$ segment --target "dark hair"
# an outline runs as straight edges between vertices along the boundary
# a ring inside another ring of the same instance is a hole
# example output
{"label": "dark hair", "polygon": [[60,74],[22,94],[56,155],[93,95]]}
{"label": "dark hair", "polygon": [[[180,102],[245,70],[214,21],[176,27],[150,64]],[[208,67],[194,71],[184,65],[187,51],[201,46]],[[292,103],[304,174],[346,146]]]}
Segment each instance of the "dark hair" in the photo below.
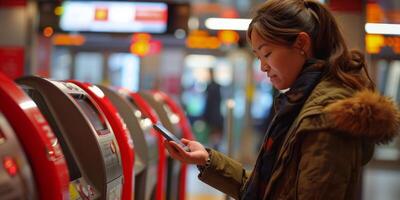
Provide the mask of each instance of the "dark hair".
{"label": "dark hair", "polygon": [[330,11],[322,4],[316,1],[306,0],[269,0],[258,9],[255,16],[252,20],[247,31],[247,38],[251,41],[251,35],[252,31],[256,31],[264,39],[271,42],[286,45],[292,45],[300,32],[305,32],[311,37],[312,43],[312,50],[315,58],[326,62],[329,68],[327,74],[332,78],[340,80],[346,85],[355,89],[361,89],[365,88],[374,89],[374,85],[368,73],[364,57],[362,53],[358,51],[349,51],[342,35],[339,29],[336,21]]}

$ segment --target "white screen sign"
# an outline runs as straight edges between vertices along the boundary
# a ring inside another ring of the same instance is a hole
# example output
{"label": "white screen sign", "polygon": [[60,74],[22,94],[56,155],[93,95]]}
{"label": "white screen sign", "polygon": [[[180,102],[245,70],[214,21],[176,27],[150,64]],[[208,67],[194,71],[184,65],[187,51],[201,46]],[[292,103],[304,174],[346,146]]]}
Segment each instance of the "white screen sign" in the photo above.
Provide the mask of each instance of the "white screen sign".
{"label": "white screen sign", "polygon": [[134,32],[162,33],[166,32],[167,26],[167,3],[145,2],[118,2],[96,1],[65,1],[62,6],[63,8],[63,13],[60,19],[60,28],[65,31],[102,32],[125,32],[127,33]]}

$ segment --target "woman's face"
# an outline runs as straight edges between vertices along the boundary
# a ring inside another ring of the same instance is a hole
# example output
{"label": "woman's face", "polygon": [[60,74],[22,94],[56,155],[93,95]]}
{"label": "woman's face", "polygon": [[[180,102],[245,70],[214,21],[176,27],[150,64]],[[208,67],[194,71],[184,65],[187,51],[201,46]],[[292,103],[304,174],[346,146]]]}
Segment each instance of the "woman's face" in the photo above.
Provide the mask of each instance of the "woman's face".
{"label": "woman's face", "polygon": [[300,73],[305,62],[305,56],[300,53],[302,50],[293,46],[289,46],[274,44],[265,40],[260,36],[256,30],[253,30],[251,34],[251,44],[254,53],[260,61],[261,65],[261,71],[266,72],[268,77],[275,88],[279,90],[290,88]]}

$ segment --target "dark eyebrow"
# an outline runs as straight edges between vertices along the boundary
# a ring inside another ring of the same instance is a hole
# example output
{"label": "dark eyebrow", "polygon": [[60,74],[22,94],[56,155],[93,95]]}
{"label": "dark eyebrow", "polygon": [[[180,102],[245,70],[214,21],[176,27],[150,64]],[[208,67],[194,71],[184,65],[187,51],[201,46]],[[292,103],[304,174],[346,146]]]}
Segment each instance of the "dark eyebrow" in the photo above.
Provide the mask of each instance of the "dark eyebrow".
{"label": "dark eyebrow", "polygon": [[[256,49],[261,50],[261,48],[268,45],[267,43],[264,43],[262,44]],[[252,51],[255,53],[255,50]]]}

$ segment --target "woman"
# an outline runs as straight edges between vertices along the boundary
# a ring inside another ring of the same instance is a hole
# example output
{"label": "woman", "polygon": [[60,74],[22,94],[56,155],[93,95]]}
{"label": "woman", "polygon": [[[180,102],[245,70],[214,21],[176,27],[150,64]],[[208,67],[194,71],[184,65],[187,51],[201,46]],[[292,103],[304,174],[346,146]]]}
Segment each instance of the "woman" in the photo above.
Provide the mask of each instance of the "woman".
{"label": "woman", "polygon": [[355,51],[349,52],[332,14],[321,4],[314,1],[292,0],[268,0],[257,12],[249,26],[247,35],[254,53],[261,62],[261,70],[266,73],[274,87],[280,90],[289,89],[276,97],[274,107],[276,113],[267,132],[253,170],[250,174],[237,162],[211,149],[205,149],[199,142],[182,140],[192,151],[186,152],[173,141],[165,144],[172,157],[186,163],[198,165],[200,170],[199,179],[236,199],[357,199],[362,168],[371,158],[375,144],[386,143],[398,134],[400,119],[398,108],[392,101],[374,92],[374,86],[368,74],[363,55]]}

